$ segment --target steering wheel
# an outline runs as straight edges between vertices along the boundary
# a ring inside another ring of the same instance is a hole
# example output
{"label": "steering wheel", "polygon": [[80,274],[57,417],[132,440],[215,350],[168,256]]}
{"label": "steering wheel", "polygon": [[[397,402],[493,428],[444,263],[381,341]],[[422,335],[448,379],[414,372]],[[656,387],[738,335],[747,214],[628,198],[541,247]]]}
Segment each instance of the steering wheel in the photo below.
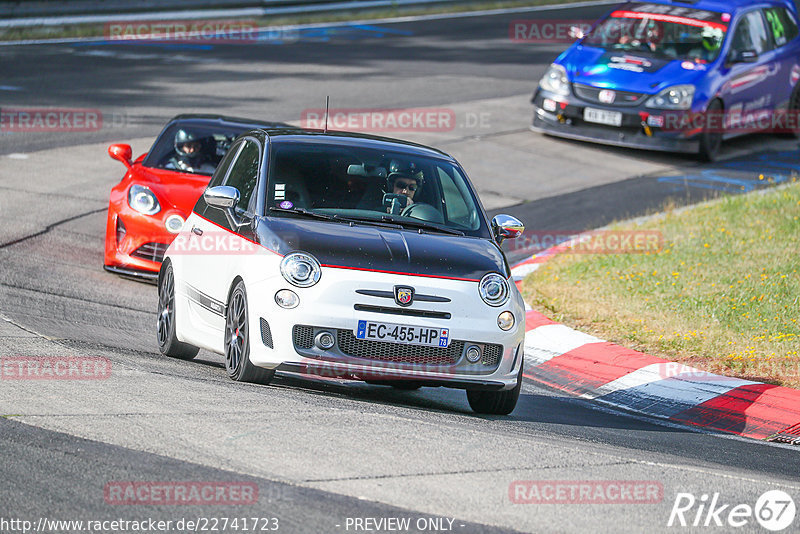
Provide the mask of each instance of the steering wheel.
{"label": "steering wheel", "polygon": [[435,223],[444,224],[444,219],[442,213],[437,210],[434,206],[424,203],[413,203],[405,208],[400,215],[406,217],[414,218]]}

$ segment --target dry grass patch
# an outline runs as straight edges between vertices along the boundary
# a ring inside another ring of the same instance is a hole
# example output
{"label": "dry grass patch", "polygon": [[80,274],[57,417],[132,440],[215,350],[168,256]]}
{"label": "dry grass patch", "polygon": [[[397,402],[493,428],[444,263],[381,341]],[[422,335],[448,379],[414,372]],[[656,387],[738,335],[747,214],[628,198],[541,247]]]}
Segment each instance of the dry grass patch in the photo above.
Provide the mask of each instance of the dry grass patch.
{"label": "dry grass patch", "polygon": [[800,388],[800,277],[800,184],[795,183],[784,188],[731,197],[652,220],[642,225],[617,225],[614,230],[657,230],[663,234],[663,247],[659,252],[639,254],[565,254],[556,258],[525,279],[522,290],[529,303],[559,321],[619,344],[716,373]]}

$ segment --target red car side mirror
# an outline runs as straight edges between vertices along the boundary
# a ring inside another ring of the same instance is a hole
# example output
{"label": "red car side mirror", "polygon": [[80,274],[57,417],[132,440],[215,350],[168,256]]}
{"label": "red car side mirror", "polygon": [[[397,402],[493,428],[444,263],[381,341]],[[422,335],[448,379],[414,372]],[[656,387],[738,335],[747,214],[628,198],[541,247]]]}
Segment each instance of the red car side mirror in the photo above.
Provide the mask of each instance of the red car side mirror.
{"label": "red car side mirror", "polygon": [[132,168],[132,150],[130,145],[126,144],[111,144],[108,149],[109,156],[113,159],[120,161],[128,168]]}

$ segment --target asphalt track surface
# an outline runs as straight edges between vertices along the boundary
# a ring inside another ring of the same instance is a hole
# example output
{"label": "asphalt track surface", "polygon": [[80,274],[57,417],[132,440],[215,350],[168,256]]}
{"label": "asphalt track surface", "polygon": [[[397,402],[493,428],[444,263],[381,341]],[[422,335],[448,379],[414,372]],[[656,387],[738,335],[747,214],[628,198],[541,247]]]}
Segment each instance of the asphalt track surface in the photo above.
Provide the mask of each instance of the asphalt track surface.
{"label": "asphalt track surface", "polygon": [[[508,39],[509,21],[521,18],[593,18],[605,7],[328,28],[279,45],[127,45],[96,43],[0,47],[1,107],[99,108],[106,120],[101,131],[88,133],[0,133],[0,301],[2,356],[98,356],[110,359],[113,369],[107,381],[0,381],[0,532],[13,532],[1,519],[159,519],[245,517],[279,517],[281,532],[355,532],[353,519],[401,517],[423,520],[421,530],[550,532],[764,531],[754,519],[743,527],[666,527],[678,492],[719,496],[720,503],[753,505],[764,491],[781,488],[800,502],[800,461],[796,449],[695,431],[604,409],[527,382],[517,408],[510,417],[479,417],[471,414],[462,391],[427,388],[412,393],[361,384],[281,375],[269,387],[230,382],[220,357],[203,351],[192,363],[165,359],[157,353],[154,328],[157,297],[154,287],[106,274],[101,268],[106,205],[110,187],[122,176],[123,168],[104,154],[108,142],[131,142],[136,154],[146,151],[166,119],[179,112],[213,112],[295,122],[306,108],[319,108],[329,94],[334,108],[441,107],[454,110],[458,125],[450,131],[396,134],[442,148],[461,160],[490,211],[516,213],[534,230],[575,231],[657,211],[666,203],[685,204],[721,194],[748,191],[786,180],[797,168],[797,142],[770,136],[752,136],[726,145],[722,162],[701,166],[689,157],[608,148],[547,138],[526,130],[532,113],[528,100],[537,79],[563,45],[516,44]],[[103,489],[112,481],[222,481],[255,483],[259,489],[258,503],[239,506],[115,506],[105,501]],[[509,497],[509,486],[516,481],[654,481],[663,486],[663,500],[652,504],[514,504]],[[798,531],[800,519],[785,531]],[[685,516],[693,522],[697,507]]]}

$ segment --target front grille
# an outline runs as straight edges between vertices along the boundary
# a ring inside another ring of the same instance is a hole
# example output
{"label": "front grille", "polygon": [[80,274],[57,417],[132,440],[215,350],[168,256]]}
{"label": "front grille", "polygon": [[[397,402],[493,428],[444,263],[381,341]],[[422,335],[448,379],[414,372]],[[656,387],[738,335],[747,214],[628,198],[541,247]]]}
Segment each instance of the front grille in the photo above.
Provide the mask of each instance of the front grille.
{"label": "front grille", "polygon": [[800,422],[768,438],[767,441],[796,445],[800,445]]}
{"label": "front grille", "polygon": [[493,367],[499,364],[502,354],[502,346],[495,344],[486,344],[484,347],[482,362],[484,365]]}
{"label": "front grille", "polygon": [[603,105],[616,106],[634,106],[640,103],[648,95],[641,93],[614,90],[615,96],[614,102],[610,103],[601,102],[599,98],[599,93],[606,89],[579,84],[572,84],[576,95],[585,100]]}
{"label": "front grille", "polygon": [[169,245],[164,243],[149,242],[141,246],[131,253],[132,256],[155,262],[162,262],[165,253]]}
{"label": "front grille", "polygon": [[260,325],[262,341],[264,345],[272,349],[273,347],[273,343],[270,326],[268,322],[262,317],[260,320]]}
{"label": "front grille", "polygon": [[293,342],[296,348],[301,349],[311,349],[314,343],[313,327],[309,326],[297,325],[293,327]]}
{"label": "front grille", "polygon": [[421,346],[387,342],[357,339],[350,330],[338,329],[337,334],[337,340],[340,351],[348,356],[373,360],[432,365],[453,365],[460,357],[464,348],[464,341],[452,341],[447,348]]}
{"label": "front grille", "polygon": [[401,308],[377,306],[360,304],[354,305],[354,309],[358,311],[365,311],[375,313],[409,316],[444,319],[451,319],[451,314],[447,312],[442,312],[427,310],[423,310],[407,308]]}

